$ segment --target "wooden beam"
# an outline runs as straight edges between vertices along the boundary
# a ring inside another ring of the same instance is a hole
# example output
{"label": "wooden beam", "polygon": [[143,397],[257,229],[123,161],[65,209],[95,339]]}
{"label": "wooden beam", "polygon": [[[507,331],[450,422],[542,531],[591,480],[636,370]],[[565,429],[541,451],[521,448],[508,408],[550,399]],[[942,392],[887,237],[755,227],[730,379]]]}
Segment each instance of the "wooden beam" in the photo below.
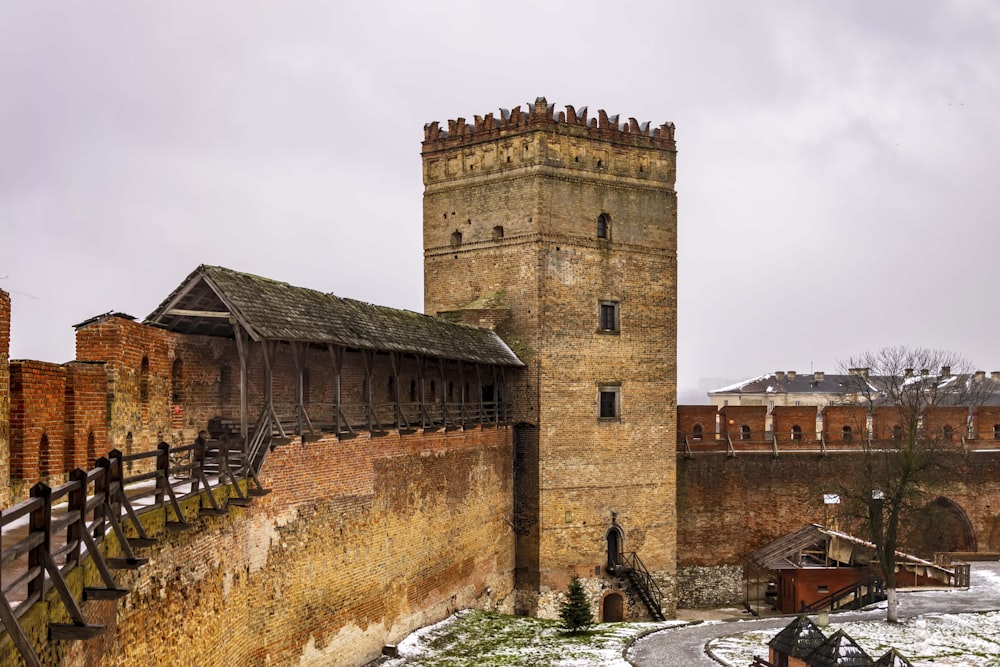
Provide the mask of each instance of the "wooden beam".
{"label": "wooden beam", "polygon": [[213,318],[228,319],[231,317],[231,313],[227,311],[210,311],[198,310],[178,309],[176,308],[165,311],[165,315],[169,315],[185,317],[194,317]]}

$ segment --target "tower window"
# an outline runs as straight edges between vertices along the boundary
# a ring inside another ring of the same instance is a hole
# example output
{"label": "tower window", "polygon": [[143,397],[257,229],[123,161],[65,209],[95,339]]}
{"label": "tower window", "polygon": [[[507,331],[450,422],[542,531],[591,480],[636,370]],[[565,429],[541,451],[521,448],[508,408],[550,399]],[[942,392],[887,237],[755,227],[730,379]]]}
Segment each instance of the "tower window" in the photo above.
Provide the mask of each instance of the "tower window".
{"label": "tower window", "polygon": [[458,248],[462,243],[462,233],[457,230],[451,234],[451,245]]}
{"label": "tower window", "polygon": [[619,302],[615,301],[601,301],[599,305],[599,329],[602,331],[618,331],[620,326],[619,321],[619,310],[620,312]]}
{"label": "tower window", "polygon": [[802,441],[802,430],[801,426],[796,424],[792,426],[791,431],[791,436],[793,441]]}
{"label": "tower window", "polygon": [[602,385],[599,390],[599,418],[608,420],[620,418],[620,385]]}
{"label": "tower window", "polygon": [[751,439],[751,430],[749,426],[744,424],[740,428],[740,439],[747,441]]}
{"label": "tower window", "polygon": [[695,423],[692,428],[692,436],[693,440],[697,442],[703,440],[703,426],[699,423]]}
{"label": "tower window", "polygon": [[598,217],[597,222],[597,238],[602,239],[609,240],[611,236],[611,220],[609,215],[605,213],[601,213]]}
{"label": "tower window", "polygon": [[845,425],[842,429],[842,442],[851,442],[853,438],[853,429],[849,426]]}
{"label": "tower window", "polygon": [[504,230],[503,226],[498,225],[493,228],[492,238],[495,240],[502,239],[504,236]]}
{"label": "tower window", "polygon": [[946,425],[943,429],[943,439],[946,441],[952,441],[954,436],[954,428],[950,425]]}

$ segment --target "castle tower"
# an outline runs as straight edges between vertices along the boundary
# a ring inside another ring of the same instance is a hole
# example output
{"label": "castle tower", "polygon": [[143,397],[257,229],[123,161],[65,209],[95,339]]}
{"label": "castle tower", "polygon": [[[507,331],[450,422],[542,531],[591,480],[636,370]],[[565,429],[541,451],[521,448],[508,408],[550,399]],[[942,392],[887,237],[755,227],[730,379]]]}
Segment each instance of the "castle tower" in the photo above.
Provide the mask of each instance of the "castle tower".
{"label": "castle tower", "polygon": [[588,121],[586,108],[558,112],[541,97],[526,109],[448,121],[447,132],[436,122],[426,125],[422,152],[424,185],[425,311],[495,328],[527,365],[511,383],[514,404],[516,577],[519,611],[554,616],[558,592],[565,591],[571,574],[581,576],[604,616],[624,614],[632,619],[651,615],[638,595],[622,595],[631,583],[614,570],[618,552],[637,552],[666,595],[662,605],[667,616],[673,613],[675,562],[676,229],[675,148],[672,123],[655,128],[631,118],[626,124],[602,111]]}

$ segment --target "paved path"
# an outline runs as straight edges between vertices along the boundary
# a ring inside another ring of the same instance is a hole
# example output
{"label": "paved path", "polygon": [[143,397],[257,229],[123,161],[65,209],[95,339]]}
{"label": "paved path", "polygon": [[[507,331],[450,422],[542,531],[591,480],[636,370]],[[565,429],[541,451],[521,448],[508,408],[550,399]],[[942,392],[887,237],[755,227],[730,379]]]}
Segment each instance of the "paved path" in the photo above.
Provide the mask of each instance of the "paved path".
{"label": "paved path", "polygon": [[[718,637],[762,629],[776,629],[786,626],[793,616],[775,618],[729,622],[710,622],[665,629],[649,635],[638,641],[629,651],[628,660],[638,667],[718,667],[718,663],[706,654],[705,647],[709,641]],[[958,613],[1000,610],[1000,562],[972,563],[971,587],[967,590],[921,591],[899,591],[899,613],[902,618],[934,613]],[[882,607],[873,611],[845,613],[830,615],[831,625],[851,621],[884,618],[884,602]]]}

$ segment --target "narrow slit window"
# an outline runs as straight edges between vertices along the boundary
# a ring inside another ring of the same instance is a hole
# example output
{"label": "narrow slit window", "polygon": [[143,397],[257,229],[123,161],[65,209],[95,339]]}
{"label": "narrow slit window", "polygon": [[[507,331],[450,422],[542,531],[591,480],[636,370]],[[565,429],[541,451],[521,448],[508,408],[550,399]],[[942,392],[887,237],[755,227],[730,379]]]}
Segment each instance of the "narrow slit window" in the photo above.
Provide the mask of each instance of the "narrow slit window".
{"label": "narrow slit window", "polygon": [[597,219],[597,239],[609,240],[611,233],[611,220],[609,215],[605,213],[601,213]]}

